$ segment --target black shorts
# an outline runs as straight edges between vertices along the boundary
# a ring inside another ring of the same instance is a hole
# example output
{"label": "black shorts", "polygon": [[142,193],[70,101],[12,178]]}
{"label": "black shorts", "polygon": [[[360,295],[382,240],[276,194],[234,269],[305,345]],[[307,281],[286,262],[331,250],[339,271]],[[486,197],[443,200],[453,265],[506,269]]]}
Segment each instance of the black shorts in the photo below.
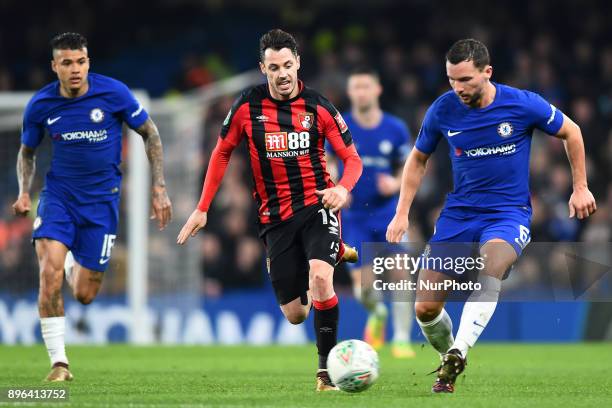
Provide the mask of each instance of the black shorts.
{"label": "black shorts", "polygon": [[307,304],[306,292],[309,288],[309,260],[318,259],[335,266],[340,244],[341,228],[340,215],[332,213],[320,204],[316,204],[305,208],[288,220],[271,227],[267,226],[262,235],[262,239],[266,248],[267,258],[267,268],[276,297],[280,305],[286,304],[297,298],[302,298],[302,304]]}

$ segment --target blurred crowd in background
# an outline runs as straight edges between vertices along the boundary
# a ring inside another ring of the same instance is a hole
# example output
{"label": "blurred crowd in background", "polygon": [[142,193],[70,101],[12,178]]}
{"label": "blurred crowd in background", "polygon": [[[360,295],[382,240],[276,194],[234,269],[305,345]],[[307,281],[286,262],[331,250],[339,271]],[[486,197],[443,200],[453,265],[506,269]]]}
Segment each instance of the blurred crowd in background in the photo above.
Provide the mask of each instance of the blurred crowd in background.
{"label": "blurred crowd in background", "polygon": [[[28,4],[9,1],[0,3],[0,91],[35,90],[54,78],[49,68],[48,39],[57,32],[71,30],[80,32],[89,38],[92,71],[116,77],[132,87],[145,89],[154,97],[174,98],[185,92],[258,66],[258,37],[270,28],[280,27],[296,35],[302,60],[301,79],[330,99],[342,112],[350,109],[345,92],[347,74],[355,66],[370,65],[379,71],[384,88],[381,107],[405,120],[415,138],[426,109],[437,96],[450,89],[445,73],[444,53],[459,38],[474,37],[488,45],[494,70],[493,80],[540,93],[581,126],[586,146],[589,185],[598,202],[598,211],[586,222],[568,218],[567,201],[572,191],[571,173],[562,142],[546,135],[534,134],[531,161],[531,183],[533,214],[531,229],[533,241],[570,241],[607,242],[611,241],[612,181],[612,35],[609,23],[612,6],[604,1],[564,1],[436,2],[426,1],[396,2],[385,0],[359,2],[359,6],[343,1],[310,2],[236,1],[177,1],[151,0],[145,8],[109,0],[93,3],[67,2],[65,12],[48,3],[34,16],[25,10]],[[250,192],[250,172],[245,149],[236,150],[212,208],[206,233],[201,234],[203,289],[210,297],[230,289],[265,285],[263,248],[255,232],[256,215]],[[32,221],[10,217],[10,205],[18,193],[14,167],[19,141],[13,137],[0,150],[1,203],[4,212],[0,221],[0,280],[9,283],[36,265],[29,242]],[[439,144],[411,212],[411,240],[427,241],[452,180],[446,143]],[[202,149],[202,177],[222,122],[234,99],[225,96],[208,110]],[[22,19],[9,17],[27,14],[31,20],[24,31]],[[338,274],[339,284],[347,282],[345,271]]]}

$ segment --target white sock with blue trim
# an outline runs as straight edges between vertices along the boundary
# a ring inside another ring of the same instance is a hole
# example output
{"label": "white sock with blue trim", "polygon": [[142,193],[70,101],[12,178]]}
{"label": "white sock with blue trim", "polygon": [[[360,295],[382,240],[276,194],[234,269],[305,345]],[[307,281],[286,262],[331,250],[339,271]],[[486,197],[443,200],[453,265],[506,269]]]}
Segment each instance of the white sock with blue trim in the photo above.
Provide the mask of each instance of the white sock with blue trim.
{"label": "white sock with blue trim", "polygon": [[468,352],[469,348],[473,347],[493,315],[497,305],[501,288],[501,280],[482,273],[478,280],[482,285],[481,291],[474,291],[465,303],[462,313],[459,327],[455,341],[449,349],[457,349],[461,351],[463,357],[465,358]]}

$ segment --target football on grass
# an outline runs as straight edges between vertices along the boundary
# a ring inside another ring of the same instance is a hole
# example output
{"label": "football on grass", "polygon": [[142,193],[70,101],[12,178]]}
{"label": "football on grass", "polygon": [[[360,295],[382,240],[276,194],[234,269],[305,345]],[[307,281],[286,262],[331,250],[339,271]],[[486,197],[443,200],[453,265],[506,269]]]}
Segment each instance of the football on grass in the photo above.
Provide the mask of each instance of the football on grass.
{"label": "football on grass", "polygon": [[329,352],[327,364],[328,372],[332,381],[342,390],[348,392],[360,392],[369,388],[378,379],[379,373],[379,360],[377,352],[367,343],[359,340],[352,339],[340,342]]}

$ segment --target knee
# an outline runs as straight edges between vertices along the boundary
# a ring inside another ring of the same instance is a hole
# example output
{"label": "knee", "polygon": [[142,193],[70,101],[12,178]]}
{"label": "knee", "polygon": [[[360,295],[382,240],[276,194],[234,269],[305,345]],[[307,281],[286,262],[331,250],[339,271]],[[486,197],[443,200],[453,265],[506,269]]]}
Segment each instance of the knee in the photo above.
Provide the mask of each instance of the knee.
{"label": "knee", "polygon": [[501,280],[506,272],[513,264],[507,262],[501,261],[489,260],[484,264],[485,270],[487,275],[494,277]]}
{"label": "knee", "polygon": [[305,309],[303,310],[298,310],[289,312],[285,314],[286,319],[292,324],[295,325],[299,324],[303,322],[307,319],[308,315],[308,313]]}
{"label": "knee", "polygon": [[78,290],[74,292],[74,296],[81,304],[86,305],[91,304],[95,297],[95,294],[88,291],[78,291]]}
{"label": "knee", "polygon": [[[323,268],[313,268],[311,272],[311,281],[313,287],[318,288],[324,288],[332,285],[333,279],[333,274]],[[332,271],[333,273],[333,268]]]}
{"label": "knee", "polygon": [[415,302],[415,313],[418,319],[422,322],[426,322],[430,321],[434,319],[439,315],[442,310],[442,305],[435,302]]}

